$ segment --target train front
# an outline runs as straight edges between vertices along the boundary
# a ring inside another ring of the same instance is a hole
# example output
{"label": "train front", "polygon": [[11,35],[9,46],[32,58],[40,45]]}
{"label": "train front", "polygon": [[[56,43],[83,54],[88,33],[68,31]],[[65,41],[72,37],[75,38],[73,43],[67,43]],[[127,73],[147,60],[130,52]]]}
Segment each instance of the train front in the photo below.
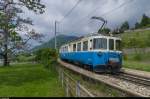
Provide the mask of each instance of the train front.
{"label": "train front", "polygon": [[93,51],[96,51],[96,53],[94,57],[93,56],[94,71],[98,72],[102,71],[109,72],[120,72],[120,68],[122,67],[122,58],[121,43],[121,39],[116,37],[111,37],[107,36],[109,37],[102,37],[94,38],[93,41]]}
{"label": "train front", "polygon": [[107,54],[107,69],[112,72],[120,72],[120,70],[122,66],[122,57],[121,44],[121,40],[119,39],[110,39],[109,42],[109,50]]}

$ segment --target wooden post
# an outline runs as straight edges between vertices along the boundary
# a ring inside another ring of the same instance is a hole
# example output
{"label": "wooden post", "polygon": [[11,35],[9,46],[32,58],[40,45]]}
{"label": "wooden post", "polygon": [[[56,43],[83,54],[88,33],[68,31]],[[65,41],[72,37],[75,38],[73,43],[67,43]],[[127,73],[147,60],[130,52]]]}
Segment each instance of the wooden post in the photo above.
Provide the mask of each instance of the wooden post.
{"label": "wooden post", "polygon": [[80,83],[78,80],[76,83],[76,96],[79,97],[80,97],[80,85],[79,87]]}
{"label": "wooden post", "polygon": [[66,95],[68,98],[69,94],[69,88],[68,84],[69,82],[68,77],[66,77]]}
{"label": "wooden post", "polygon": [[59,81],[61,81],[61,73],[60,66],[58,70],[59,77]]}
{"label": "wooden post", "polygon": [[64,74],[62,70],[61,72],[61,76],[62,82],[62,88],[63,86],[64,78]]}

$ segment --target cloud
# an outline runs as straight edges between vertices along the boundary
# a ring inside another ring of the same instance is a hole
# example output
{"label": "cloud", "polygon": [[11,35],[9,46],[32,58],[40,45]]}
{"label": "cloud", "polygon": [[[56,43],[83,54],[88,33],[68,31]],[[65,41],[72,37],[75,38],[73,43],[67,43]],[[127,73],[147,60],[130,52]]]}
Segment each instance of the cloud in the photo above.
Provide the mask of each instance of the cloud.
{"label": "cloud", "polygon": [[[62,34],[76,35],[80,35],[87,34],[92,32],[96,32],[99,28],[101,26],[102,22],[95,20],[93,20],[89,19],[93,16],[99,16],[104,15],[102,17],[108,21],[107,27],[113,29],[121,25],[122,22],[127,21],[129,22],[132,27],[134,26],[135,22],[139,21],[144,13],[149,16],[150,16],[150,0],[81,0],[81,1],[78,5],[68,16],[64,18],[64,17],[76,3],[79,0],[42,0],[42,1],[46,6],[45,13],[41,15],[37,15],[26,9],[25,10],[26,13],[24,15],[25,17],[29,17],[33,19],[34,24],[33,28],[37,30],[37,31],[46,35],[45,41],[49,40],[50,38],[54,37],[54,24],[55,20],[59,21],[63,19],[62,23],[57,24],[57,31],[61,33]],[[121,7],[112,11],[111,10],[118,7],[119,6],[125,2],[129,2],[128,3]],[[108,13],[105,15],[102,14]]]}

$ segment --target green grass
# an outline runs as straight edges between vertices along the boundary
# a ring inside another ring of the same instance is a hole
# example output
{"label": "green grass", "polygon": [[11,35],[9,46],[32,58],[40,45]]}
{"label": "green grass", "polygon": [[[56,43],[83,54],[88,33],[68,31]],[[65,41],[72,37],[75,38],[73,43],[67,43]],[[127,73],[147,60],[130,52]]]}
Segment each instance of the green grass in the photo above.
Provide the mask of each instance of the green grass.
{"label": "green grass", "polygon": [[45,69],[44,66],[37,64],[20,64],[16,65],[18,64],[8,67],[1,67],[0,70],[0,96],[3,97],[8,96],[12,96],[19,97],[17,96],[26,97],[26,96],[33,97],[43,97],[54,96],[59,97],[64,96],[64,91],[60,84],[60,82],[58,82],[58,76],[56,72],[49,69]]}
{"label": "green grass", "polygon": [[146,71],[150,72],[150,63],[143,62],[135,61],[123,61],[123,67],[133,69],[139,70]]}
{"label": "green grass", "polygon": [[[145,53],[141,52],[137,54],[133,53],[134,54],[127,54],[126,57],[127,60],[136,61],[145,62],[149,62],[150,60],[150,52]],[[141,58],[139,59],[136,58],[137,55]]]}
{"label": "green grass", "polygon": [[144,30],[142,31],[138,31],[128,32],[121,34],[121,37],[125,39],[129,39],[127,38],[137,36],[137,33],[139,35],[139,39],[143,39],[147,37],[150,33],[150,30]]}
{"label": "green grass", "polygon": [[[148,53],[144,53],[144,51],[138,51],[139,55],[134,54],[136,53],[130,54],[128,54],[125,61],[123,61],[123,65],[124,67],[134,69],[146,71],[150,71],[150,52]],[[141,41],[146,42],[146,40],[148,40],[149,35],[150,37],[150,30],[144,30],[142,31],[137,31],[139,32],[135,31],[137,32],[134,31],[128,32],[121,34],[120,35],[123,41],[124,42],[128,42],[130,38],[135,37]],[[148,45],[144,46],[146,47],[150,46]],[[128,47],[131,48],[132,48],[132,46]]]}
{"label": "green grass", "polygon": [[[124,48],[133,48],[133,45],[137,47],[150,47],[150,43],[149,45],[148,41],[150,38],[150,30],[145,30],[141,31],[133,31],[120,34],[118,36],[122,38],[122,40]],[[131,43],[128,43],[132,41],[132,43],[134,38],[136,41],[134,41],[139,43],[133,44],[131,46]],[[136,36],[136,40],[135,38]]]}
{"label": "green grass", "polygon": [[128,68],[135,69],[139,70],[146,71],[150,72],[150,52],[146,53],[140,53],[138,57],[141,57],[138,59],[135,58],[136,54],[131,54],[127,55],[127,59],[125,60],[123,60],[123,67]]}
{"label": "green grass", "polygon": [[35,59],[35,56],[26,56],[21,55],[17,56],[16,60],[18,60],[20,62],[26,62],[31,61]]}

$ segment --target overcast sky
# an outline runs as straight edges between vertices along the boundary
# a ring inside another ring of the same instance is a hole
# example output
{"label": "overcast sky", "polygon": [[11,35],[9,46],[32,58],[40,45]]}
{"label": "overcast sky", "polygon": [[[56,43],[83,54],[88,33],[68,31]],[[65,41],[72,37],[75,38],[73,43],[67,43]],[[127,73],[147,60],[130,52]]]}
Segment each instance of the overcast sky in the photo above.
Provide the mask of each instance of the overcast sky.
{"label": "overcast sky", "polygon": [[[41,0],[43,4],[47,5],[46,6],[45,13],[41,15],[37,15],[32,12],[28,11],[25,9],[26,13],[22,16],[29,17],[32,19],[34,24],[33,28],[37,31],[46,35],[45,39],[44,40],[46,41],[53,37],[54,37],[54,24],[55,20],[60,21],[61,21],[57,26],[57,30],[59,33],[57,34],[75,35],[79,36],[81,35],[88,34],[92,32],[96,32],[99,28],[101,25],[103,23],[97,20],[89,19],[93,16],[100,16],[107,20],[107,24],[106,27],[113,29],[121,25],[122,22],[127,21],[128,21],[131,26],[133,27],[136,21],[141,20],[142,14],[146,13],[146,15],[150,16],[150,0],[81,0],[79,4],[76,7],[68,16],[64,18],[64,17],[72,8],[78,1],[79,0]],[[37,43],[34,42],[34,47]]]}

